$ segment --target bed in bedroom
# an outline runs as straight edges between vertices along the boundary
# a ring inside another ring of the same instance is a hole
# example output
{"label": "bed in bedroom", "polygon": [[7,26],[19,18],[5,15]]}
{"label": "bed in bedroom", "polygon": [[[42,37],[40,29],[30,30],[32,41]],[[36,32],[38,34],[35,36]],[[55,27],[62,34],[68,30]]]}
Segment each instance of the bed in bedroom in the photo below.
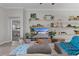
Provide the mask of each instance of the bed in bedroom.
{"label": "bed in bedroom", "polygon": [[12,50],[9,55],[12,56],[19,56],[32,55],[51,55],[51,49],[49,44],[37,44],[34,42],[29,43],[31,44],[22,44]]}

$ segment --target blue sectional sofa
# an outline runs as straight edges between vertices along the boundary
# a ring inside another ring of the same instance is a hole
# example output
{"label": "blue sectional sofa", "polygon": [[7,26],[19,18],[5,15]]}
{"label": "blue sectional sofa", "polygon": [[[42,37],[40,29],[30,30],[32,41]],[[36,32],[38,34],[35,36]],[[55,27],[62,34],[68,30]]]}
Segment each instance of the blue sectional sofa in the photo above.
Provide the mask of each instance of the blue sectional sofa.
{"label": "blue sectional sofa", "polygon": [[59,53],[63,53],[69,55],[78,55],[79,53],[79,36],[73,36],[70,42],[65,42],[55,43],[55,50]]}

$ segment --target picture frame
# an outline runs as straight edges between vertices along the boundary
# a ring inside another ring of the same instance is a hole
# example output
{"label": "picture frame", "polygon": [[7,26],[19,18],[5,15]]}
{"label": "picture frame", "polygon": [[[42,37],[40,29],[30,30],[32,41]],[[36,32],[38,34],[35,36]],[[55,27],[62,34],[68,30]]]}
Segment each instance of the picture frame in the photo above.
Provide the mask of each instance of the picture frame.
{"label": "picture frame", "polygon": [[54,16],[50,15],[46,15],[45,14],[44,19],[49,20],[55,19],[54,18]]}

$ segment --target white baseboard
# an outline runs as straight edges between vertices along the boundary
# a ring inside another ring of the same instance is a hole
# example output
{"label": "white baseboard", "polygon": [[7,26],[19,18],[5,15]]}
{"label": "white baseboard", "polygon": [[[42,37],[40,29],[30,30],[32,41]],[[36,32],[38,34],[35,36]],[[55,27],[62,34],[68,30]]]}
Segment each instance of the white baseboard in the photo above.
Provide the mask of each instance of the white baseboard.
{"label": "white baseboard", "polygon": [[12,42],[10,39],[9,41],[5,41],[0,43],[0,45],[7,43]]}

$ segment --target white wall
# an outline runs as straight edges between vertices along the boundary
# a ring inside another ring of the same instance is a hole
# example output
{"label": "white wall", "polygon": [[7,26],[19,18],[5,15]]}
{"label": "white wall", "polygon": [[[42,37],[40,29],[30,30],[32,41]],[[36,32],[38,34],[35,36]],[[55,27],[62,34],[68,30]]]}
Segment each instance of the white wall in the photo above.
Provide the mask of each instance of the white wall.
{"label": "white wall", "polygon": [[6,42],[9,42],[11,40],[9,39],[8,38],[8,23],[6,14],[6,10],[4,8],[0,8],[0,44],[2,44]]}

